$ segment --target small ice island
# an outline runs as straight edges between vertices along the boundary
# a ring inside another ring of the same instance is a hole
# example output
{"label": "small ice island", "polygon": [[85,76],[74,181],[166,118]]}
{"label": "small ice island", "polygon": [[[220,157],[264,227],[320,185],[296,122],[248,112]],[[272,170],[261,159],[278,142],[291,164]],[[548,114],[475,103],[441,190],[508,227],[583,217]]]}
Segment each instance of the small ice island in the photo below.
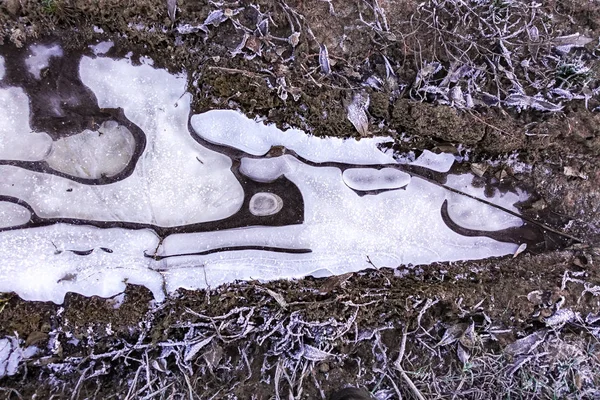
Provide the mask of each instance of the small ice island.
{"label": "small ice island", "polygon": [[471,186],[472,174],[451,174],[454,157],[447,154],[436,155],[426,151],[413,162],[400,162],[379,146],[390,138],[367,138],[360,141],[313,137],[293,128],[285,131],[250,119],[235,111],[215,110],[192,116],[186,74],[172,74],[149,63],[109,57],[110,42],[79,53],[63,50],[58,43],[41,43],[22,49],[0,46],[0,184],[0,291],[14,291],[25,299],[61,302],[68,291],[89,295],[111,296],[123,291],[126,283],[146,285],[159,301],[176,288],[204,288],[244,279],[266,280],[338,274],[368,268],[483,258],[514,253],[520,243],[509,234],[523,226],[521,218],[447,189],[452,188],[517,212],[514,204],[525,199],[521,191],[484,196],[484,189]]}

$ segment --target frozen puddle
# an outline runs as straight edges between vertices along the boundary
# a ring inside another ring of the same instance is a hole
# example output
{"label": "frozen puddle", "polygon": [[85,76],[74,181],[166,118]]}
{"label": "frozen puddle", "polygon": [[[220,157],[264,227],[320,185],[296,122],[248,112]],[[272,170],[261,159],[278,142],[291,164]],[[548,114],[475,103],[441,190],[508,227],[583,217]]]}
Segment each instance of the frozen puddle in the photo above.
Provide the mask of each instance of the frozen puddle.
{"label": "frozen puddle", "polygon": [[[520,243],[519,232],[524,226],[520,218],[443,188],[440,183],[485,199],[484,189],[471,186],[472,175],[449,175],[454,157],[426,152],[412,164],[401,164],[378,147],[386,138],[356,140],[320,139],[292,129],[285,131],[253,121],[235,111],[213,111],[191,116],[186,74],[174,75],[146,64],[136,65],[129,59],[116,60],[100,54],[110,54],[110,45],[76,54],[62,49],[54,42],[22,49],[0,48],[0,279],[0,291],[14,291],[26,299],[61,302],[68,291],[90,295],[111,296],[123,291],[126,283],[142,284],[150,288],[158,299],[178,288],[205,288],[240,279],[271,279],[338,274],[367,268],[482,258],[513,253]],[[515,211],[518,193],[497,194],[486,200]]]}

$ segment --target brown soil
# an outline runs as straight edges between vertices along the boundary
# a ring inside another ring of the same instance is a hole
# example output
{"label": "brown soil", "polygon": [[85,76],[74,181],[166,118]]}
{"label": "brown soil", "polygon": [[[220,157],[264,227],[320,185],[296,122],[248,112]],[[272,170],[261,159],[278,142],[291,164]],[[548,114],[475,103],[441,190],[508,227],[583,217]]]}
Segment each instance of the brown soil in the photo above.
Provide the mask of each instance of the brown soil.
{"label": "brown soil", "polygon": [[[131,51],[154,58],[158,67],[189,71],[194,113],[216,108],[238,108],[250,115],[260,115],[282,127],[295,126],[317,135],[360,137],[346,117],[346,106],[355,91],[364,90],[370,95],[370,133],[409,138],[397,143],[398,150],[455,149],[464,144],[470,151],[470,162],[500,161],[488,174],[505,171],[507,182],[519,181],[533,188],[537,200],[522,211],[582,240],[568,248],[490,260],[362,272],[334,278],[264,283],[248,282],[229,285],[206,292],[179,291],[162,304],[156,304],[146,289],[129,285],[122,300],[69,295],[63,305],[26,301],[6,293],[0,315],[0,335],[16,336],[43,349],[12,377],[1,378],[0,394],[11,398],[127,398],[186,398],[290,398],[321,399],[343,386],[362,386],[384,398],[419,397],[414,388],[428,397],[487,398],[593,398],[600,381],[581,372],[598,365],[597,323],[585,317],[598,314],[600,272],[594,262],[600,251],[600,115],[590,111],[599,105],[598,97],[570,102],[560,114],[493,108],[462,110],[429,102],[417,102],[388,80],[379,91],[361,86],[369,75],[387,76],[382,54],[389,60],[399,81],[411,83],[417,74],[418,57],[438,55],[435,44],[420,28],[414,32],[408,22],[419,2],[378,0],[388,17],[390,32],[380,32],[360,22],[359,9],[364,20],[375,20],[366,3],[332,2],[333,16],[328,2],[280,2],[268,0],[228,3],[223,8],[242,9],[236,19],[247,28],[256,24],[258,13],[270,13],[270,35],[287,39],[293,31],[302,32],[295,47],[285,41],[263,42],[259,51],[250,42],[239,56],[230,56],[245,34],[228,20],[207,33],[176,34],[165,1],[7,0],[0,3],[0,39],[20,46],[48,35],[60,35],[73,48],[108,39],[115,41],[117,53]],[[600,15],[589,1],[572,0],[543,4],[556,15],[553,28],[557,36],[578,32],[597,39],[600,33]],[[520,359],[505,350],[512,342],[550,327],[552,339],[529,353],[525,366],[509,373]],[[176,24],[200,25],[215,7],[192,0],[179,0]],[[180,359],[183,351],[165,355],[166,343],[215,336],[187,366]],[[333,73],[325,77],[319,69],[319,43],[327,44]],[[580,315],[558,329],[547,321],[561,310],[570,310]],[[519,173],[504,162],[512,151],[532,167],[531,173]],[[331,355],[307,356],[300,352],[309,344]],[[480,339],[477,345],[466,345],[470,323]],[[406,337],[402,371],[393,366]],[[584,351],[586,357],[564,356],[566,349]],[[459,332],[449,344],[442,339],[453,328]],[[331,333],[347,322],[349,329],[338,337]],[[461,348],[471,355],[469,363],[459,361]],[[565,379],[567,389],[556,388]],[[254,327],[249,332],[236,324]],[[281,85],[289,95],[283,100]]]}

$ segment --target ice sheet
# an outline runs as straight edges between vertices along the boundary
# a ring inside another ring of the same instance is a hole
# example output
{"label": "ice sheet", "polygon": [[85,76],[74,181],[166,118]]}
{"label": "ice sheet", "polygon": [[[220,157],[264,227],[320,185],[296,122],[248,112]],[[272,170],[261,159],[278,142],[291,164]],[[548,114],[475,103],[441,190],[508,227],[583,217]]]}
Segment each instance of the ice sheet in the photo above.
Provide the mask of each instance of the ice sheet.
{"label": "ice sheet", "polygon": [[35,161],[43,159],[49,152],[53,140],[45,133],[37,132],[32,132],[29,123],[29,101],[27,96],[22,89],[13,87],[7,88],[0,88],[0,159],[7,160],[12,160]]}
{"label": "ice sheet", "polygon": [[122,171],[130,162],[135,150],[135,139],[126,127],[120,126],[114,121],[108,121],[103,123],[97,131],[86,130],[76,135],[60,139],[53,143],[51,151],[46,160],[50,167],[58,171],[74,176],[84,178],[97,179],[103,176],[112,177]]}
{"label": "ice sheet", "polygon": [[0,228],[4,228],[17,226],[22,225],[30,221],[31,213],[27,209],[19,205],[12,203],[4,201],[0,201]]}
{"label": "ice sheet", "polygon": [[265,155],[272,146],[284,146],[288,149],[294,151],[300,156],[314,162],[340,162],[362,164],[375,164],[396,163],[393,157],[380,151],[377,147],[378,144],[391,142],[392,138],[384,137],[366,138],[359,141],[353,139],[343,140],[336,138],[323,138],[307,135],[302,130],[292,129],[281,131],[275,126],[256,122],[235,111],[227,110],[214,110],[209,112],[192,116],[191,124],[196,134],[213,143],[221,144],[242,150],[250,155]]}
{"label": "ice sheet", "polygon": [[[337,139],[313,137],[293,128],[283,131],[230,110],[215,110],[191,116],[186,74],[172,74],[152,66],[150,61],[134,67],[128,59],[116,60],[101,56],[101,49],[94,56],[77,58],[80,81],[92,91],[101,109],[122,110],[125,118],[145,135],[145,145],[139,148],[133,131],[114,121],[103,122],[103,126],[61,136],[54,142],[45,132],[31,132],[29,100],[23,87],[0,88],[0,159],[17,161],[0,165],[0,282],[0,291],[14,291],[26,299],[61,302],[68,291],[90,295],[111,296],[122,292],[127,282],[145,285],[159,298],[180,287],[195,289],[243,279],[299,278],[310,274],[325,276],[368,268],[471,259],[513,254],[519,244],[501,242],[485,236],[461,235],[450,228],[440,211],[447,200],[449,218],[461,227],[478,231],[497,231],[522,225],[521,219],[430,182],[396,162],[391,152],[378,148],[390,138]],[[496,193],[487,199],[483,189],[471,186],[472,175],[447,175],[447,185],[514,211],[514,203],[525,199],[526,193]],[[66,50],[31,47],[26,72],[40,75],[51,57],[72,57]],[[454,155],[425,152],[412,164],[445,174],[454,163]],[[101,182],[104,177],[118,177],[117,181]],[[218,145],[207,148],[202,139]],[[232,220],[248,221],[241,225],[231,224]],[[128,176],[118,175],[128,167]],[[287,148],[270,151],[275,145]]]}

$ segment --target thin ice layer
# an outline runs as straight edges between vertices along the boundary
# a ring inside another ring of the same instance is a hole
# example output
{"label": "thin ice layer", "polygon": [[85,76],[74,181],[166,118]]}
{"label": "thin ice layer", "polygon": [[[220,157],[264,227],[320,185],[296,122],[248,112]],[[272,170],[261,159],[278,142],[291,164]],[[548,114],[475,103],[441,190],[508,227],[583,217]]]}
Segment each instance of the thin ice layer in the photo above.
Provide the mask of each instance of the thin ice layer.
{"label": "thin ice layer", "polygon": [[92,51],[95,55],[102,55],[108,52],[114,45],[115,44],[111,41],[105,41],[98,43],[99,44],[89,46]]}
{"label": "thin ice layer", "polygon": [[183,74],[173,75],[164,70],[155,69],[148,65],[132,66],[130,61],[83,57],[80,64],[80,75],[83,83],[94,91],[100,107],[123,108],[127,118],[143,130],[147,137],[146,150],[138,162],[130,185],[126,185],[131,198],[125,205],[118,207],[126,217],[141,203],[145,203],[144,211],[152,213],[152,222],[162,226],[170,226],[217,220],[233,215],[241,206],[244,194],[241,186],[230,170],[231,160],[226,156],[204,148],[191,138],[187,125],[190,108],[191,95],[185,93],[187,77]]}
{"label": "thin ice layer", "polygon": [[229,110],[215,110],[192,116],[191,124],[196,134],[210,142],[224,145],[239,149],[251,155],[265,155],[272,146],[284,146],[288,149],[296,152],[299,156],[314,162],[341,162],[361,164],[377,164],[396,163],[393,157],[380,151],[377,147],[378,144],[391,142],[392,138],[386,137],[365,138],[359,141],[355,140],[341,140],[337,138],[321,138],[308,135],[301,130],[293,129],[282,131],[275,126],[256,122],[235,111]]}
{"label": "thin ice layer", "polygon": [[103,176],[112,177],[122,171],[130,162],[135,150],[135,139],[128,129],[114,121],[105,121],[97,131],[86,130],[79,134],[63,138],[54,142],[50,153],[46,160],[50,167],[63,173],[82,178],[97,179]]}
{"label": "thin ice layer", "polygon": [[49,65],[50,58],[55,57],[62,57],[63,51],[60,46],[56,45],[49,46],[43,45],[32,45],[30,48],[30,53],[25,61],[28,72],[32,74],[38,81],[41,77],[41,71],[48,67]]}
{"label": "thin ice layer", "polygon": [[[223,219],[233,214],[241,207],[244,195],[243,189],[230,170],[231,160],[226,156],[204,148],[191,138],[187,126],[191,98],[189,94],[182,95],[185,91],[185,79],[147,66],[135,67],[125,60],[117,61],[101,58],[93,59],[84,57],[81,63],[80,74],[83,82],[93,90],[101,107],[114,108],[123,107],[126,116],[143,130],[147,137],[145,150],[138,162],[132,175],[120,181],[107,185],[97,186],[80,183],[58,176],[31,171],[8,165],[0,166],[0,193],[20,198],[30,204],[39,216],[51,218],[72,218],[99,221],[122,221],[170,226],[175,226]],[[27,99],[21,89],[5,89],[7,106],[15,96],[23,110],[7,120],[14,125],[2,125],[0,131],[12,139],[18,127],[21,140],[15,137],[16,148],[30,149],[46,142],[33,140],[41,135],[29,132]],[[81,139],[88,134],[83,133],[78,137],[71,137],[56,145],[60,148],[77,142],[79,152],[86,151],[93,154],[98,143]],[[60,170],[82,176],[76,166],[66,167],[66,151],[50,157],[50,164]],[[97,162],[110,164],[110,172],[122,167],[123,158],[115,165],[109,156]],[[108,167],[97,165],[85,171],[93,177]],[[102,145],[112,146],[115,141],[109,140]],[[28,135],[32,137],[30,143],[24,140]],[[121,142],[123,131],[116,135]],[[8,107],[9,112],[16,112],[14,107]],[[5,130],[7,126],[16,130]],[[0,107],[0,113],[7,111]]]}
{"label": "thin ice layer", "polygon": [[31,217],[31,213],[25,208],[17,204],[12,203],[4,201],[0,201],[0,228],[4,228],[17,226],[25,224],[29,221]]}
{"label": "thin ice layer", "polygon": [[[476,200],[460,194],[449,192],[448,197],[449,201],[448,206],[448,213],[451,219],[463,227],[468,229],[488,231],[498,230],[500,226],[507,228],[521,226],[524,220],[492,206],[486,205]],[[467,194],[501,206],[518,214],[518,209],[513,205],[527,198],[526,194],[520,191],[518,194],[511,192],[501,193],[497,190],[494,190],[494,196],[488,198],[485,194],[485,189],[474,187],[471,183],[473,179],[473,174],[463,174],[459,175],[449,175],[447,180],[446,185]]]}
{"label": "thin ice layer", "polygon": [[[339,169],[331,167],[313,167],[302,163],[290,156],[283,156],[288,164],[296,164],[284,174],[300,188],[305,202],[305,223],[287,227],[258,227],[217,232],[168,236],[158,251],[159,255],[186,254],[234,246],[267,246],[288,249],[310,249],[312,253],[298,254],[269,252],[250,249],[239,251],[224,251],[200,257],[194,256],[173,257],[162,260],[159,265],[165,270],[169,291],[181,286],[191,288],[197,284],[213,286],[237,279],[266,279],[303,277],[312,272],[338,274],[368,268],[371,262],[378,267],[393,267],[406,263],[423,264],[432,262],[482,258],[507,254],[515,251],[517,245],[499,242],[485,237],[465,237],[450,230],[443,221],[440,210],[449,193],[444,189],[414,176],[404,190],[384,192],[373,196],[359,196],[344,183]],[[491,226],[483,212],[478,222],[487,223],[492,230],[509,227],[502,220]],[[254,164],[282,163],[278,158],[254,160]],[[202,280],[192,280],[199,264],[203,264]]]}
{"label": "thin ice layer", "polygon": [[34,132],[31,129],[29,123],[29,101],[27,96],[21,88],[13,87],[7,88],[0,88],[0,159],[7,160],[37,161],[43,159],[49,152],[53,140],[46,133]]}
{"label": "thin ice layer", "polygon": [[5,72],[5,62],[4,57],[0,56],[0,81],[4,78]]}
{"label": "thin ice layer", "polygon": [[[15,291],[27,299],[61,301],[68,290],[88,295],[111,296],[123,290],[126,282],[147,285],[160,300],[163,286],[171,291],[179,287],[200,288],[241,279],[273,279],[344,273],[374,266],[379,267],[481,258],[513,253],[518,245],[498,242],[486,237],[465,237],[449,229],[442,219],[441,206],[448,199],[451,218],[458,224],[475,229],[500,230],[516,223],[477,201],[469,204],[461,197],[419,178],[376,169],[397,162],[377,148],[386,138],[361,140],[319,139],[296,130],[280,131],[273,126],[264,126],[231,111],[212,111],[192,118],[195,132],[206,139],[256,155],[266,154],[272,146],[282,145],[313,162],[340,162],[363,167],[347,169],[344,177],[341,168],[309,165],[290,155],[258,159],[242,158],[241,173],[258,181],[271,182],[283,175],[301,190],[304,207],[302,223],[273,227],[254,225],[244,228],[169,235],[163,241],[150,229],[95,228],[90,226],[63,224],[0,232],[0,291]],[[267,191],[254,193],[246,204],[242,187],[231,171],[232,163],[229,157],[203,147],[191,137],[187,126],[190,109],[190,94],[185,94],[186,78],[144,65],[135,67],[128,61],[83,57],[80,66],[80,78],[94,93],[101,108],[122,108],[126,117],[147,135],[147,144],[131,176],[109,185],[82,184],[63,177],[9,165],[0,166],[0,194],[26,200],[40,217],[105,221],[119,221],[174,226],[227,218],[245,204],[242,215],[254,215],[252,221],[266,221],[281,212],[294,212]],[[86,131],[54,144],[56,153],[49,158],[54,168],[68,162],[94,165],[93,176],[122,168],[125,159],[93,155],[107,143],[83,139],[91,134]],[[26,101],[5,104],[18,110],[20,135],[25,150],[46,136],[29,139],[29,110]],[[449,156],[423,155],[429,169],[446,171],[453,161]],[[516,198],[498,194],[489,200],[510,208]],[[468,177],[448,177],[449,185],[469,189]],[[369,191],[397,187],[402,183],[406,189],[359,196],[355,190]],[[108,142],[129,149],[127,135],[121,133]],[[39,160],[45,159],[50,149],[50,142],[39,151]],[[28,215],[24,214],[11,223],[20,223]],[[72,145],[76,150],[57,152]],[[483,197],[481,188],[474,191]]]}
{"label": "thin ice layer", "polygon": [[23,299],[32,300],[62,302],[66,293],[72,291],[89,296],[96,295],[107,297],[120,293],[125,289],[125,283],[140,284],[149,288],[160,301],[162,297],[162,278],[159,274],[148,269],[151,259],[144,257],[144,252],[151,252],[158,244],[158,238],[151,230],[102,229],[84,226],[75,226],[64,224],[57,224],[52,226],[20,230],[0,232],[0,257],[2,264],[0,271],[0,292],[16,291]]}
{"label": "thin ice layer", "polygon": [[428,150],[424,150],[422,154],[413,162],[410,164],[416,166],[420,166],[439,172],[448,172],[453,164],[455,160],[455,156],[449,153],[444,153],[436,154]]}
{"label": "thin ice layer", "polygon": [[344,181],[348,187],[358,191],[371,191],[396,189],[407,186],[411,180],[410,174],[391,168],[384,168],[379,170],[370,168],[352,168],[344,171],[342,175]]}

